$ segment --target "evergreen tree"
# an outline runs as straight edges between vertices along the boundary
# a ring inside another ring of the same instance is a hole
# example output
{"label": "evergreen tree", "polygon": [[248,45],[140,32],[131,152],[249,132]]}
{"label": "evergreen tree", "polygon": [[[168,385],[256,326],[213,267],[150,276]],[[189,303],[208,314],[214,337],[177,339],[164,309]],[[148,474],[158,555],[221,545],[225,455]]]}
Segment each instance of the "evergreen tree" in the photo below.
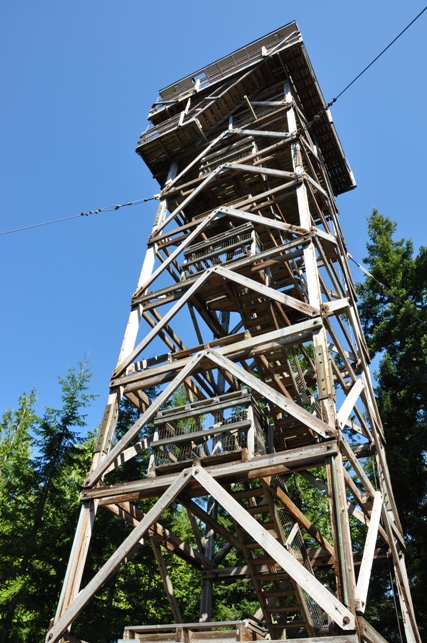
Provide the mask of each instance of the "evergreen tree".
{"label": "evergreen tree", "polygon": [[[21,395],[17,410],[8,409],[4,414],[0,423],[0,632],[4,633],[7,616],[12,605],[17,607],[20,595],[26,583],[26,574],[22,567],[21,534],[27,530],[28,515],[33,509],[33,491],[35,487],[35,477],[31,459],[32,436],[31,431],[36,419],[34,405],[36,400],[34,390],[28,395]],[[19,620],[24,626],[29,617],[27,610],[21,605],[19,611]]]}
{"label": "evergreen tree", "polygon": [[[404,239],[394,240],[396,224],[374,210],[369,220],[368,228],[370,241],[367,245],[368,255],[364,260],[372,276],[367,276],[364,283],[358,285],[361,318],[372,357],[379,354],[380,360],[376,391],[387,443],[386,447],[393,487],[407,542],[407,563],[420,632],[427,632],[427,605],[424,592],[427,581],[427,399],[427,248],[423,247],[415,254],[412,242]],[[382,578],[382,588],[387,588],[387,582]]]}
{"label": "evergreen tree", "polygon": [[0,553],[2,563],[1,570],[2,590],[0,595],[1,643],[42,639],[54,610],[60,590],[60,583],[65,573],[66,558],[70,547],[69,523],[75,525],[80,485],[87,466],[77,430],[85,426],[84,416],[80,413],[94,397],[86,393],[90,376],[86,363],[81,363],[78,368],[71,368],[65,378],[59,378],[63,404],[60,410],[47,407],[43,418],[36,417],[33,408],[34,394],[22,397],[17,412],[7,411],[3,417],[0,453],[4,455],[6,470],[2,472],[1,501],[2,519]]}

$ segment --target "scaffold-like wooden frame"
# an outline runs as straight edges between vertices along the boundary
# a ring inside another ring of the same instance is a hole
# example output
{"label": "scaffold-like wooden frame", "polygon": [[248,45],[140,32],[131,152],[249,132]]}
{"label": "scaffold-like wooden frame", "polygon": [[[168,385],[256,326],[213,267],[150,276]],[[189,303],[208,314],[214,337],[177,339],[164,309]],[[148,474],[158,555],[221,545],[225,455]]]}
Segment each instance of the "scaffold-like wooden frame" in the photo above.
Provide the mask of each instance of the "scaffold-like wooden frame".
{"label": "scaffold-like wooden frame", "polygon": [[[47,635],[47,643],[71,639],[70,626],[100,588],[129,557],[142,538],[150,538],[176,625],[127,627],[123,636],[149,642],[152,631],[162,641],[161,629],[175,632],[176,641],[197,641],[207,635],[218,640],[278,640],[381,643],[385,640],[364,618],[372,565],[390,555],[394,568],[406,643],[420,643],[404,561],[404,542],[385,457],[384,437],[369,372],[369,356],[357,313],[356,298],[334,196],[356,187],[296,24],[291,23],[162,90],[149,115],[153,127],[142,134],[137,150],[163,188],[119,356],[110,384],[110,391],[92,465],[84,484],[81,514],[56,616]],[[97,508],[106,507],[134,529],[85,587],[80,587]],[[260,606],[250,621],[211,624],[213,586],[219,579],[245,577],[251,580]],[[184,624],[161,549],[165,548],[201,571],[200,624]],[[299,475],[328,499],[328,534],[297,505],[286,484],[291,475]],[[161,525],[162,512],[175,501],[187,509],[197,545],[186,543]],[[148,448],[153,452],[146,478],[109,485],[109,473]],[[119,406],[124,396],[141,412],[139,418],[120,440],[113,441]],[[352,520],[365,527],[364,551],[354,549]],[[324,567],[334,568],[335,586],[327,589],[317,577]],[[218,505],[230,516],[234,529],[230,532],[215,519]],[[227,567],[227,554],[235,548],[245,561],[240,567]],[[174,392],[184,386],[188,403],[173,407]],[[145,516],[134,503],[145,498],[157,499]],[[378,482],[374,484],[364,467],[366,457],[373,461]],[[141,438],[141,430],[151,422],[155,433]],[[179,426],[193,417],[192,429],[184,433]],[[208,536],[202,541],[200,526],[205,525]],[[217,538],[226,543],[220,548],[214,546]],[[156,386],[154,400],[146,392]],[[205,505],[194,500],[207,496]],[[199,419],[213,417],[209,425]]]}

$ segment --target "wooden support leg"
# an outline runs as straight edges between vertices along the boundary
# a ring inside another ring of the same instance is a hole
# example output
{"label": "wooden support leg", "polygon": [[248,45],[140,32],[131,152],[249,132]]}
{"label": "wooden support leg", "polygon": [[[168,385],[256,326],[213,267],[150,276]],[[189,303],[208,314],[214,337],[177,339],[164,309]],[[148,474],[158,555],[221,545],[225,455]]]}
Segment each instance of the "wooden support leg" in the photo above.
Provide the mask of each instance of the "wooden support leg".
{"label": "wooden support leg", "polygon": [[65,632],[95,594],[114,573],[139,542],[151,525],[156,522],[165,509],[173,502],[188,482],[189,476],[188,470],[184,470],[140,522],[138,526],[132,531],[122,544],[96,574],[88,584],[78,595],[73,602],[48,632],[46,638],[46,643],[57,643]]}
{"label": "wooden support leg", "polygon": [[[204,578],[202,581],[202,590],[200,608],[200,622],[210,621],[212,616],[213,583],[213,578]],[[204,550],[204,554],[208,559],[213,560],[215,553],[215,533],[212,527],[207,526],[206,533],[206,544]],[[216,520],[218,506],[216,501],[210,496],[208,499],[207,514],[214,520]]]}
{"label": "wooden support leg", "polygon": [[335,555],[338,557],[340,565],[340,573],[343,601],[351,611],[355,611],[355,579],[351,540],[345,485],[343,470],[343,460],[341,454],[330,457],[330,464],[331,480],[333,493],[334,511],[336,518],[336,536],[337,542],[334,542]]}

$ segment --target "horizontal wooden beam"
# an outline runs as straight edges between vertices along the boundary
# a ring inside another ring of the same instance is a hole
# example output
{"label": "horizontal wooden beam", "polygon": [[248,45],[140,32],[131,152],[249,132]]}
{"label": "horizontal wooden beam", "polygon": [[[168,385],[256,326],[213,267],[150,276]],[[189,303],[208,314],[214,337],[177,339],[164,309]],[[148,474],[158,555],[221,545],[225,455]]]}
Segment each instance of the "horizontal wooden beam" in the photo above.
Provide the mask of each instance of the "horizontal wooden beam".
{"label": "horizontal wooden beam", "polygon": [[151,525],[156,522],[165,509],[172,503],[186,485],[190,476],[187,471],[183,471],[170,486],[123,542],[89,582],[80,592],[75,599],[49,631],[46,636],[46,643],[57,643],[64,633],[68,630],[70,625],[82,611],[94,595],[115,572],[126,558],[134,549]]}
{"label": "horizontal wooden beam", "polygon": [[[321,316],[291,326],[252,337],[248,333],[244,340],[236,341],[229,345],[219,346],[217,341],[212,342],[216,352],[231,359],[235,359],[244,356],[250,357],[261,351],[266,353],[271,343],[271,350],[275,349],[274,345],[277,341],[277,348],[283,342],[294,339],[301,343],[301,333],[312,333],[323,326]],[[147,375],[151,377],[164,372],[168,373],[181,369],[194,358],[194,353],[204,349],[199,346],[169,355],[170,358],[166,364],[159,366],[154,366],[143,371],[111,379],[110,387],[127,386],[126,390],[134,390],[128,386],[147,377]],[[207,342],[203,348],[211,348],[211,344]]]}
{"label": "horizontal wooden beam", "polygon": [[[202,571],[202,578],[216,578],[220,579],[243,578],[251,578],[251,571],[248,565],[231,567],[218,567],[211,569]],[[306,549],[311,565],[314,569],[321,568],[332,568],[335,564],[335,557],[322,548],[310,548]],[[375,551],[374,560],[385,562],[387,561],[388,548],[379,548]],[[362,552],[353,552],[353,561],[356,566],[361,564],[362,556]],[[301,552],[294,550],[293,554],[298,561],[304,563],[304,558]],[[271,568],[267,565],[259,567],[259,573],[267,573]]]}
{"label": "horizontal wooden beam", "polygon": [[[292,471],[293,470],[310,468],[324,464],[325,458],[338,453],[338,449],[336,440],[329,441],[292,449],[282,452],[260,456],[244,462],[236,462],[206,467],[206,471],[216,479],[220,480],[232,477],[237,481]],[[138,493],[140,498],[159,497],[173,482],[179,474],[173,474],[144,479],[136,481],[112,485],[104,485],[90,489],[84,489],[81,494],[81,500],[84,501],[95,498],[119,497],[120,494]],[[193,487],[195,481],[190,481]]]}
{"label": "horizontal wooden beam", "polygon": [[275,405],[324,438],[332,438],[335,434],[335,430],[320,419],[310,413],[296,403],[274,389],[273,388],[242,368],[237,366],[230,360],[223,356],[217,351],[207,351],[209,359],[216,363],[219,367],[224,369],[235,377],[240,381],[245,383],[253,389],[257,391]]}

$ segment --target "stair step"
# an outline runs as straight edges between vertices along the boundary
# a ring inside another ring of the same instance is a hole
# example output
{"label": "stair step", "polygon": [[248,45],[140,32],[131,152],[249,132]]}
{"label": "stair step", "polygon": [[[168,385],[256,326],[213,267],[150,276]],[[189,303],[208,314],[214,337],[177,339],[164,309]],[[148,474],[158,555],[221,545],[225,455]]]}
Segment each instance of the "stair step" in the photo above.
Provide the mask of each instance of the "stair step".
{"label": "stair step", "polygon": [[307,627],[305,621],[301,620],[296,621],[295,619],[295,621],[291,621],[287,622],[284,624],[277,624],[278,629],[279,627],[285,629],[298,629]]}
{"label": "stair step", "polygon": [[269,581],[277,581],[288,580],[289,576],[286,572],[282,571],[279,571],[275,572],[271,572],[259,573],[255,574],[255,579],[266,582]]}
{"label": "stair step", "polygon": [[245,544],[245,548],[249,550],[255,550],[259,549],[263,551],[264,551],[263,547],[258,543],[256,542],[251,543]]}
{"label": "stair step", "polygon": [[283,590],[277,591],[271,590],[264,592],[266,591],[262,591],[261,590],[260,595],[266,598],[274,597],[295,596],[295,592],[292,588],[288,590]]}
{"label": "stair step", "polygon": [[264,556],[266,557],[264,557],[248,558],[247,560],[248,564],[250,564],[254,566],[267,565],[271,564],[275,566],[276,563],[273,558]]}
{"label": "stair step", "polygon": [[[252,542],[248,543],[245,543],[244,546],[247,550],[251,550],[250,551],[259,549],[265,552],[264,548],[257,542]],[[277,540],[279,538],[274,530],[270,530],[269,533],[273,538]],[[263,527],[264,527],[266,523],[261,523]]]}
{"label": "stair step", "polygon": [[263,488],[257,488],[255,489],[243,490],[241,491],[233,492],[229,495],[231,495],[236,499],[248,498],[252,497],[256,497],[265,495],[265,492]]}
{"label": "stair step", "polygon": [[295,605],[293,606],[283,606],[269,607],[265,607],[264,610],[268,613],[300,613],[301,609],[299,605]]}
{"label": "stair step", "polygon": [[265,513],[270,513],[270,509],[268,505],[269,504],[261,504],[263,505],[259,505],[252,507],[246,507],[246,511],[252,515],[256,514]]}

